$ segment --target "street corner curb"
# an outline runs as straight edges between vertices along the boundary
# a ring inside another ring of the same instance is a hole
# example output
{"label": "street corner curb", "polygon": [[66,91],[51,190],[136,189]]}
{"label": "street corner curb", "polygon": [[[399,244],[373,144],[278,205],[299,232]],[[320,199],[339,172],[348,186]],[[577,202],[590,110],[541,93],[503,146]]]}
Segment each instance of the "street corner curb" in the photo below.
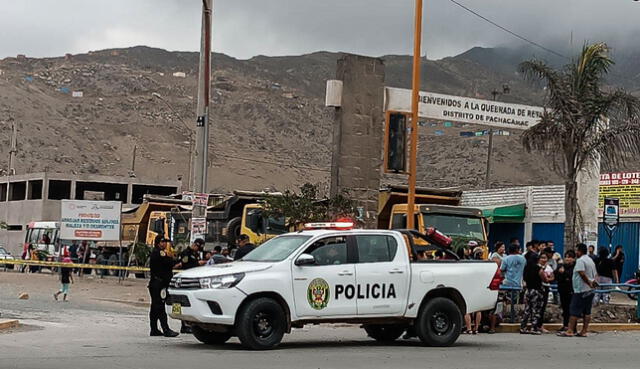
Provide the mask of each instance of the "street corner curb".
{"label": "street corner curb", "polygon": [[136,301],[119,299],[103,298],[95,298],[92,300],[101,301],[115,303],[123,304],[142,308],[147,308],[150,306],[150,302],[146,301]]}
{"label": "street corner curb", "polygon": [[[640,331],[640,323],[591,323],[589,326],[589,331],[596,332],[603,332],[626,331]],[[499,333],[518,333],[520,328],[520,324],[502,324],[495,330]],[[558,331],[561,327],[561,324],[545,324],[543,327],[552,332]],[[581,327],[581,324],[578,324],[578,327]]]}
{"label": "street corner curb", "polygon": [[8,329],[15,328],[19,326],[19,321],[16,319],[0,319],[0,331]]}

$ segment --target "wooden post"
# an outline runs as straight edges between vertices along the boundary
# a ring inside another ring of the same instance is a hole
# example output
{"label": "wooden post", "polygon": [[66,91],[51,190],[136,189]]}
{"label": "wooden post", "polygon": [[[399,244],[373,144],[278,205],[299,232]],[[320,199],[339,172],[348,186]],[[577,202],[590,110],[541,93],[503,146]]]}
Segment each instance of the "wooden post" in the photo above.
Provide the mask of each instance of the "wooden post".
{"label": "wooden post", "polygon": [[420,75],[421,39],[422,27],[422,18],[423,0],[416,0],[415,11],[414,49],[413,60],[412,106],[411,133],[410,144],[409,167],[408,201],[407,208],[407,229],[413,229],[417,226],[414,221],[414,213],[416,189],[417,171],[417,147],[418,133],[419,107]]}

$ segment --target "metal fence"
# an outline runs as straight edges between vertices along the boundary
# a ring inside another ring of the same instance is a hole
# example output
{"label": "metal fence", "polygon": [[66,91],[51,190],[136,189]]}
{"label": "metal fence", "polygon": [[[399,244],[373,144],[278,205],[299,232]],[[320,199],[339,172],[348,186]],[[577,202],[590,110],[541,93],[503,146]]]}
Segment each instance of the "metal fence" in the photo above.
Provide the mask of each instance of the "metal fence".
{"label": "metal fence", "polygon": [[[618,293],[630,296],[635,296],[636,304],[636,318],[640,320],[640,284],[620,283],[613,283],[609,284],[600,284],[598,289],[593,290],[594,294],[607,294]],[[515,308],[517,304],[522,304],[521,293],[523,289],[520,287],[501,286],[499,290],[507,292],[504,294],[509,297],[508,301],[510,302],[510,322],[512,323],[516,322],[516,312]],[[557,293],[557,285],[551,285],[549,292]],[[626,287],[626,290],[621,289]]]}

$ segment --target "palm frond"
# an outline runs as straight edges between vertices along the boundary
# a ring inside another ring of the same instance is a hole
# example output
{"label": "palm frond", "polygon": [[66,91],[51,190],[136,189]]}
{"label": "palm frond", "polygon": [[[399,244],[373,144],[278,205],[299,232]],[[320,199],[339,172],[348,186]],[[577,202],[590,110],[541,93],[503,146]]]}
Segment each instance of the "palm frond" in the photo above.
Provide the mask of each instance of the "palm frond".
{"label": "palm frond", "polygon": [[599,107],[599,109],[603,115],[607,116],[619,114],[622,119],[633,121],[640,119],[640,100],[635,96],[622,89],[618,89],[613,92],[604,96]]}
{"label": "palm frond", "polygon": [[530,153],[535,152],[540,153],[547,158],[550,168],[555,172],[561,176],[565,175],[568,168],[567,164],[567,160],[562,151],[565,146],[566,148],[567,136],[570,132],[564,124],[550,111],[545,111],[542,116],[539,123],[525,131],[521,137],[521,142],[526,152]]}
{"label": "palm frond", "polygon": [[532,80],[540,80],[544,81],[548,83],[553,83],[559,79],[560,75],[551,67],[545,62],[540,60],[531,60],[529,61],[525,61],[519,64],[519,70],[527,79]]}
{"label": "palm frond", "polygon": [[608,130],[604,133],[599,143],[594,150],[601,156],[603,164],[607,169],[618,170],[637,160],[640,155],[640,124],[636,124]]}
{"label": "palm frond", "polygon": [[[608,119],[614,122],[636,121],[640,116],[640,100],[636,97],[621,89],[618,89],[611,93],[602,94],[586,99],[582,104],[581,113],[584,123],[580,129],[580,135],[584,137],[590,137],[598,134],[604,128],[599,125],[604,119]],[[589,144],[586,139],[583,143]]]}
{"label": "palm frond", "polygon": [[545,62],[540,60],[533,60],[520,63],[519,68],[520,73],[522,73],[525,79],[534,82],[542,82],[546,85],[549,96],[548,102],[553,103],[565,95],[561,93],[563,85],[562,76]]}
{"label": "palm frond", "polygon": [[598,91],[603,78],[609,71],[614,62],[608,55],[609,47],[604,43],[595,43],[597,44],[584,45],[580,57],[577,62],[573,67],[574,77],[574,90],[577,96],[583,96],[594,91]]}

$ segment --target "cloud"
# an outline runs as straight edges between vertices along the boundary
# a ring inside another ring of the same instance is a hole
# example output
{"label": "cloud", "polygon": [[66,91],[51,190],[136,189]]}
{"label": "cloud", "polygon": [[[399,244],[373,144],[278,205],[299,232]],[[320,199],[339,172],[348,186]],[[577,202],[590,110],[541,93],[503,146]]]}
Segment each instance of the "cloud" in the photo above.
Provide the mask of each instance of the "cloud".
{"label": "cloud", "polygon": [[[354,52],[368,55],[407,54],[412,52],[413,0],[214,0],[213,49],[242,59],[258,55],[285,55],[306,53],[321,50]],[[195,0],[126,0],[94,1],[68,0],[55,2],[46,0],[22,0],[4,3],[0,16],[0,57],[24,53],[33,56],[53,56],[111,47],[122,47],[142,44],[174,50],[199,50],[201,1]],[[535,1],[513,0],[456,0],[498,23],[537,42],[565,49],[582,44],[584,40],[607,41],[615,47],[625,47],[640,30],[640,4],[631,0],[539,0]],[[474,46],[523,45],[521,41],[464,10],[449,0],[430,0],[425,2],[423,49],[431,59],[460,53]]]}

